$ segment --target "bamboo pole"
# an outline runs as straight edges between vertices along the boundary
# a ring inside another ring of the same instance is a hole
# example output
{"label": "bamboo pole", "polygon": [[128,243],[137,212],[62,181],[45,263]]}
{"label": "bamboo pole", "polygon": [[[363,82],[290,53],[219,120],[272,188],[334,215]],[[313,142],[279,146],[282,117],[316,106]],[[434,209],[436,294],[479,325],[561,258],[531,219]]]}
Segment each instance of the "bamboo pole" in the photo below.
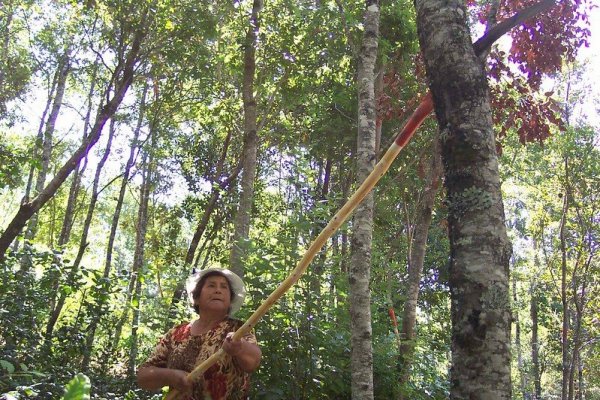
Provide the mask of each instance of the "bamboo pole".
{"label": "bamboo pole", "polygon": [[[433,109],[431,94],[427,93],[422,100],[392,144],[370,174],[351,197],[333,217],[312,243],[294,269],[290,274],[271,294],[234,334],[231,340],[239,340],[253,328],[268,311],[300,278],[306,271],[310,263],[326,242],[339,228],[347,219],[354,210],[368,194],[387,171],[396,157],[406,145],[417,129]],[[225,354],[224,349],[220,349],[194,369],[186,378],[193,382]],[[179,393],[171,389],[165,400],[178,400]]]}

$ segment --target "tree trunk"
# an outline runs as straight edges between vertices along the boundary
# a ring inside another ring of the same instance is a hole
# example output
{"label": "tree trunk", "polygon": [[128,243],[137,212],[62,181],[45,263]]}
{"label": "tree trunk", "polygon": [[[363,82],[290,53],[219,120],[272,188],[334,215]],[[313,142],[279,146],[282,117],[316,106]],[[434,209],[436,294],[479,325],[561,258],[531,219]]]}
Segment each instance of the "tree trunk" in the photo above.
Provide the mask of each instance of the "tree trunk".
{"label": "tree trunk", "polygon": [[[67,50],[59,62],[54,79],[56,92],[52,101],[52,106],[41,137],[38,137],[38,143],[36,143],[36,150],[41,150],[41,161],[34,187],[34,194],[37,195],[43,190],[48,172],[52,151],[55,126],[63,101],[66,85],[68,75],[70,71],[70,50]],[[30,219],[24,237],[25,246],[31,242],[37,233],[38,223],[38,214],[34,213]],[[21,264],[22,275],[26,274],[28,270],[32,267],[32,263],[28,254],[24,254]]]}
{"label": "tree trunk", "polygon": [[[147,82],[143,89],[140,102],[140,110],[136,126],[131,143],[129,156],[124,169],[122,181],[113,216],[107,246],[103,276],[105,284],[97,289],[108,292],[110,289],[106,284],[109,277],[112,266],[112,253],[122,205],[130,175],[131,169],[134,163],[136,151],[139,147],[138,139],[143,124],[146,107],[146,98],[148,87]],[[101,301],[98,305],[92,307],[92,314],[94,316],[87,330],[86,340],[83,354],[82,367],[82,371],[87,371],[91,359],[97,326],[105,313],[103,310],[105,301]]]}
{"label": "tree trunk", "polygon": [[[513,320],[515,325],[515,343],[517,358],[517,372],[520,377],[520,390],[524,399],[526,400],[529,398],[527,390],[527,374],[524,368],[521,339],[521,327],[520,320],[518,312],[515,312]],[[516,275],[514,275],[512,281],[513,308],[516,310],[520,309],[518,301],[517,284],[517,280]]]}
{"label": "tree trunk", "polygon": [[[417,206],[417,214],[409,254],[407,291],[402,320],[401,342],[399,358],[400,368],[400,384],[403,388],[408,382],[410,377],[410,370],[413,360],[415,344],[415,334],[416,312],[420,283],[426,251],[428,231],[431,224],[433,207],[440,184],[442,169],[440,148],[438,139],[434,139],[434,143],[432,147],[430,162],[424,182],[425,186],[420,196],[420,200]],[[405,395],[401,393],[400,399],[405,399]]]}
{"label": "tree trunk", "polygon": [[[122,332],[129,315],[129,312],[132,307],[132,301],[135,296],[136,287],[140,272],[139,268],[143,261],[144,245],[146,225],[141,223],[147,218],[146,214],[147,210],[143,205],[145,197],[146,186],[146,182],[148,174],[148,155],[144,154],[142,162],[143,170],[143,182],[140,191],[140,199],[138,211],[138,218],[136,228],[136,247],[134,253],[134,259],[130,269],[129,281],[121,315],[118,320],[114,330],[115,335],[111,344],[109,354],[114,354],[120,341]],[[131,353],[128,362],[128,374],[131,363]],[[142,228],[145,234],[142,237]]]}
{"label": "tree trunk", "polygon": [[135,72],[135,67],[138,61],[141,44],[146,32],[144,29],[140,29],[134,36],[131,48],[122,67],[117,69],[110,82],[116,82],[113,96],[99,112],[89,136],[58,171],[54,177],[48,184],[34,199],[21,205],[17,213],[0,237],[0,261],[4,260],[6,251],[10,245],[31,217],[52,198],[58,189],[87,153],[97,142],[100,137],[103,128],[107,120],[113,116],[130,86]]}
{"label": "tree trunk", "polygon": [[[87,158],[86,156],[83,166],[77,166],[74,171],[68,199],[60,235],[57,247],[62,248],[69,240],[76,214],[77,204],[77,200],[81,185],[81,177],[87,166]],[[90,123],[91,115],[93,107],[93,98],[95,91],[99,60],[97,59],[92,71],[92,75],[90,81],[90,88],[87,99],[88,107],[84,121],[84,126],[82,138],[84,142],[88,134],[88,127]]]}
{"label": "tree trunk", "polygon": [[244,275],[244,261],[247,251],[249,236],[250,218],[254,195],[254,183],[256,174],[258,145],[257,122],[257,108],[254,96],[254,80],[256,65],[255,55],[259,28],[259,20],[258,16],[263,4],[263,0],[254,0],[248,29],[245,40],[244,59],[243,95],[244,115],[244,144],[242,158],[242,167],[241,190],[239,205],[234,222],[234,231],[230,256],[230,269],[243,279]]}
{"label": "tree trunk", "polygon": [[[537,279],[534,275],[530,289],[530,315],[532,327],[531,330],[531,348],[532,370],[532,377],[534,384],[534,389],[533,400],[541,400],[541,378],[539,358],[539,343],[538,330],[539,320],[538,318],[539,302],[537,290]],[[534,271],[540,271],[540,266],[539,257],[537,253],[538,249],[537,241],[534,239],[533,247],[535,252],[534,259]]]}
{"label": "tree trunk", "polygon": [[[136,241],[131,278],[135,281],[135,287],[133,291],[133,300],[132,304],[133,308],[131,335],[131,339],[130,356],[128,366],[128,375],[131,380],[135,377],[135,369],[137,364],[138,344],[138,339],[137,335],[140,315],[141,287],[141,281],[140,276],[144,271],[144,261],[145,239],[148,222],[148,206],[153,180],[154,163],[152,154],[150,156],[144,172],[142,185],[140,189],[140,203],[138,213],[138,219],[136,227]],[[152,148],[155,148],[155,137],[156,133],[153,128],[152,137]]]}
{"label": "tree trunk", "polygon": [[568,172],[569,164],[566,156],[564,160],[565,174],[565,193],[563,193],[563,202],[562,213],[560,223],[559,233],[561,256],[561,291],[562,313],[561,347],[562,353],[562,372],[561,399],[566,400],[568,397],[570,371],[569,342],[569,319],[570,317],[567,288],[567,260],[566,237],[566,224],[569,207]]}
{"label": "tree trunk", "polygon": [[474,50],[467,25],[468,13],[462,1],[416,0],[418,34],[432,93],[441,136],[442,154],[445,169],[451,254],[449,286],[451,295],[452,337],[451,399],[511,399],[510,355],[509,260],[511,251],[506,232],[487,82],[482,65]]}
{"label": "tree trunk", "polygon": [[169,327],[177,312],[177,305],[181,300],[185,287],[185,278],[197,252],[198,245],[207,228],[213,213],[216,209],[222,192],[229,189],[236,180],[242,167],[240,162],[231,174],[226,179],[222,180],[221,176],[228,151],[231,137],[231,131],[225,141],[220,159],[215,169],[216,171],[211,182],[211,190],[210,197],[194,233],[186,254],[183,267],[183,277],[179,281],[174,291],[169,309],[169,317],[166,322]]}
{"label": "tree trunk", "polygon": [[4,114],[6,111],[6,103],[9,99],[6,95],[8,92],[5,76],[9,66],[9,47],[11,36],[12,38],[11,26],[16,7],[11,4],[4,4],[4,2],[0,2],[3,9],[3,15],[0,15],[0,37],[2,37],[2,44],[0,62],[0,114]]}
{"label": "tree trunk", "polygon": [[[102,170],[110,153],[114,131],[114,120],[111,120],[108,139],[104,153],[97,166],[93,183],[92,194],[88,208],[86,218],[83,225],[78,252],[68,274],[66,281],[67,285],[73,285],[86,249],[89,244],[87,241],[89,230],[95,210],[95,207],[100,193],[98,189]],[[46,340],[50,340],[52,336],[55,325],[59,317],[67,297],[66,293],[62,292],[56,304],[51,310],[50,317],[46,327],[45,336]],[[58,292],[54,294],[55,299],[58,294]]]}
{"label": "tree trunk", "polygon": [[[353,399],[374,399],[371,312],[371,300],[369,290],[370,280],[374,196],[371,192],[357,208],[354,218],[354,225],[352,237],[352,251],[349,278],[350,288],[349,292],[351,327],[351,390]],[[358,94],[359,102],[357,150],[357,183],[363,182],[373,169],[376,157],[375,147],[376,141],[376,113],[374,89],[375,79],[375,68],[378,49],[379,29],[379,0],[367,0],[364,21],[364,32],[358,65]]]}
{"label": "tree trunk", "polygon": [[[39,152],[43,146],[44,130],[44,126],[46,119],[46,117],[53,103],[54,92],[55,92],[59,74],[55,74],[49,92],[45,107],[41,117],[36,139],[32,151],[31,159],[36,160],[40,158]],[[35,166],[31,165],[29,169],[28,177],[23,197],[21,201],[22,205],[30,200],[34,178]],[[17,237],[14,241],[13,251],[17,253],[19,246],[19,241]],[[26,270],[28,266],[22,263],[30,261],[23,259],[21,261],[21,270]]]}

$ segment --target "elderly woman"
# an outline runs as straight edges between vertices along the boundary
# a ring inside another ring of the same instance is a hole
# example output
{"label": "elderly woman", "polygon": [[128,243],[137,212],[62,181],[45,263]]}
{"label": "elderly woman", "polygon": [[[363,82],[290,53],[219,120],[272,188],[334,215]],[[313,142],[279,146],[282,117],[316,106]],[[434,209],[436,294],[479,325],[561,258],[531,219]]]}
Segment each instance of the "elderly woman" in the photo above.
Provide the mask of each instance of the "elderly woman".
{"label": "elderly woman", "polygon": [[[244,282],[235,274],[228,269],[210,268],[197,273],[188,278],[187,289],[190,301],[199,317],[193,321],[180,324],[171,329],[161,339],[148,360],[139,366],[137,376],[139,387],[148,390],[157,390],[167,385],[186,395],[185,399],[192,400],[209,398],[213,400],[226,399],[246,399],[249,386],[249,375],[260,365],[261,351],[253,334],[249,333],[241,340],[232,341],[231,336],[244,323],[230,317],[241,307],[245,294]],[[186,375],[221,347],[228,354],[211,367],[195,382],[188,382]]]}

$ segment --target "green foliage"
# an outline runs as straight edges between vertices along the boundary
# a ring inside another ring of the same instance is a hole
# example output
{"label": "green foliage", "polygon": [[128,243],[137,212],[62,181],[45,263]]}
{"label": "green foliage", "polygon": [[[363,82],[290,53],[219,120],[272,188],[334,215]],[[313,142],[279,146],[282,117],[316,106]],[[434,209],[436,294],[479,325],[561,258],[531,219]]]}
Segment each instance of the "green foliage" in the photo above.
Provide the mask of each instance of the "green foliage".
{"label": "green foliage", "polygon": [[[243,146],[242,86],[244,41],[251,2],[159,1],[101,1],[6,1],[0,11],[0,36],[9,40],[0,62],[0,108],[10,112],[0,140],[0,225],[7,226],[28,185],[35,182],[42,160],[31,156],[39,125],[47,117],[46,98],[55,96],[53,82],[59,60],[69,53],[71,63],[64,104],[55,127],[48,181],[90,130],[82,123],[89,107],[93,119],[113,94],[110,77],[140,24],[149,24],[132,87],[116,118],[116,138],[100,183],[100,193],[80,268],[72,270],[91,193],[91,172],[102,154],[102,145],[89,152],[81,167],[82,178],[71,216],[65,211],[70,189],[64,186],[39,213],[37,235],[26,243],[20,237],[0,266],[0,392],[7,398],[159,399],[163,396],[138,389],[127,368],[135,346],[137,364],[148,355],[167,325],[193,317],[183,301],[169,313],[178,283],[193,267],[228,266],[233,217],[241,194],[238,181],[225,182],[239,164]],[[365,2],[273,0],[265,4],[260,20],[255,87],[259,124],[260,150],[245,275],[249,299],[238,317],[244,320],[285,279],[316,235],[353,190],[357,102],[355,75]],[[598,272],[594,249],[598,242],[598,168],[597,131],[584,127],[553,135],[543,145],[522,146],[512,130],[503,139],[502,163],[508,223],[515,246],[518,301],[512,306],[522,322],[522,347],[530,346],[529,301],[538,298],[545,395],[554,396],[561,371],[559,325],[563,305],[555,292],[560,255],[559,226],[565,192],[572,207],[566,221],[568,270],[575,278],[569,295],[578,296],[586,283],[587,309],[598,310]],[[409,383],[400,387],[398,346],[387,311],[389,300],[400,317],[406,299],[409,247],[425,184],[422,171],[437,130],[431,118],[398,159],[376,189],[371,278],[375,398],[448,399],[451,328],[448,282],[450,256],[446,218],[449,206],[483,213],[492,200],[484,192],[468,189],[449,202],[436,199],[420,287],[414,355]],[[253,375],[252,399],[345,399],[351,397],[350,335],[348,269],[353,223],[350,219],[316,257],[305,276],[255,327],[263,353],[261,368]],[[382,3],[379,63],[385,70],[378,111],[382,124],[382,149],[391,141],[425,85],[417,60],[418,43],[412,2]],[[582,318],[586,342],[581,351],[589,397],[600,386],[597,317],[588,310]],[[132,271],[139,223],[140,187],[143,155],[152,155],[154,172],[141,268]],[[183,264],[192,236],[208,207],[212,189],[220,196],[200,239],[192,266]],[[119,214],[116,208],[125,160],[135,144],[134,161]],[[525,100],[519,86],[511,89],[500,117],[505,121],[513,116],[507,107]],[[50,316],[61,296],[66,300],[51,335],[46,333]],[[118,216],[112,258],[107,260],[108,235]],[[60,249],[57,241],[73,216],[71,235]],[[141,312],[134,336],[132,313],[138,306]],[[131,295],[137,281],[142,287],[140,299]],[[140,137],[132,143],[139,116]],[[518,129],[531,133],[525,119]],[[140,98],[145,89],[147,94],[143,111]],[[591,259],[587,273],[578,268]],[[14,12],[9,26],[5,9]],[[525,370],[530,372],[531,360],[525,357]],[[499,64],[492,73],[505,74]],[[149,15],[139,14],[151,3]],[[569,159],[567,178],[563,159]]]}
{"label": "green foliage", "polygon": [[4,135],[0,134],[0,189],[15,189],[23,183],[24,176],[23,171],[26,170],[27,162],[28,157],[25,150],[15,145],[13,141],[8,141]]}
{"label": "green foliage", "polygon": [[82,374],[77,374],[67,385],[65,389],[65,393],[61,400],[90,400],[90,390],[91,386],[90,379],[86,375]]}

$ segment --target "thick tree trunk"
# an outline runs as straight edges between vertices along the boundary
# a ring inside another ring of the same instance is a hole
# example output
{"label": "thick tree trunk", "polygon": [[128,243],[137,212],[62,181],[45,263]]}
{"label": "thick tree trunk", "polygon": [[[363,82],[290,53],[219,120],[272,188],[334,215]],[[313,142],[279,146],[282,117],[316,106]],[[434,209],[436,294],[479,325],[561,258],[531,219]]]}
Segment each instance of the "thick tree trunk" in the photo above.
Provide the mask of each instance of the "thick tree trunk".
{"label": "thick tree trunk", "polygon": [[421,48],[423,53],[441,135],[442,155],[445,169],[451,252],[450,278],[452,330],[451,399],[511,399],[509,277],[508,264],[511,251],[506,232],[487,82],[481,62],[475,53],[467,26],[467,11],[462,1],[416,0],[417,24]]}
{"label": "thick tree trunk", "polygon": [[31,217],[52,198],[58,189],[87,153],[98,141],[106,121],[113,116],[124,97],[133,79],[135,66],[138,61],[141,44],[146,32],[143,28],[136,32],[130,50],[121,68],[117,68],[111,81],[115,81],[114,95],[100,111],[97,116],[90,135],[57,172],[53,179],[46,186],[34,199],[21,205],[17,213],[0,237],[0,261],[4,260],[7,249]]}
{"label": "thick tree trunk", "polygon": [[244,260],[248,246],[251,210],[254,198],[254,184],[256,173],[256,169],[258,146],[257,119],[257,108],[254,96],[254,79],[256,67],[255,55],[259,28],[259,14],[263,4],[263,0],[254,0],[248,29],[245,41],[244,58],[244,73],[242,90],[244,109],[244,144],[242,158],[241,192],[238,209],[234,221],[234,233],[230,256],[230,268],[243,279],[244,273]]}
{"label": "thick tree trunk", "polygon": [[[371,192],[357,208],[354,218],[354,224],[352,236],[352,250],[349,279],[350,287],[349,295],[351,323],[351,383],[352,399],[374,399],[373,374],[372,334],[370,304],[371,300],[369,288],[370,282],[371,256],[374,198]],[[376,113],[374,89],[375,79],[375,68],[378,49],[380,3],[376,0],[367,0],[364,21],[364,32],[358,66],[358,92],[359,104],[357,150],[357,182],[363,182],[373,169],[376,157],[375,147],[376,141]]]}
{"label": "thick tree trunk", "polygon": [[[400,364],[400,383],[403,387],[408,383],[410,376],[410,370],[413,360],[415,344],[415,334],[416,312],[419,290],[425,255],[429,228],[431,224],[433,208],[441,180],[442,168],[439,141],[435,138],[430,161],[425,179],[425,187],[422,192],[417,209],[417,213],[412,240],[408,268],[408,285],[402,320],[401,341],[399,358]],[[400,399],[406,398],[402,393]]]}

